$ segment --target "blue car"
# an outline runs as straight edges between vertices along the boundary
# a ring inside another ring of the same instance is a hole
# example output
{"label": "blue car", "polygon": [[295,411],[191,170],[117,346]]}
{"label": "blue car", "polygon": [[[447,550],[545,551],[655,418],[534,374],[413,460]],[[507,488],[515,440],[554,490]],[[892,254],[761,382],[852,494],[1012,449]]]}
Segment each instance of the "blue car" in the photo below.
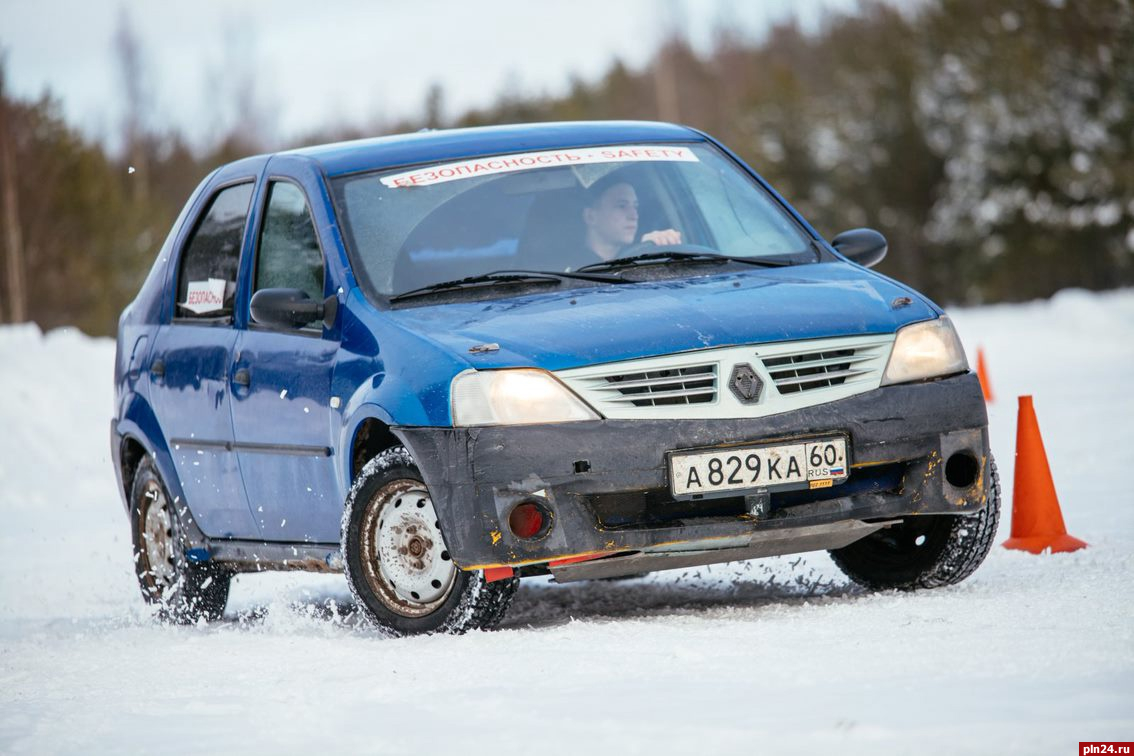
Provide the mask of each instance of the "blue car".
{"label": "blue car", "polygon": [[731,151],[701,131],[660,123],[596,122],[437,131],[313,147],[240,160],[213,171],[188,199],[138,295],[120,317],[111,452],[132,530],[137,575],[144,598],[176,621],[221,616],[234,573],[267,570],[343,571],[362,615],[391,634],[468,631],[498,624],[522,577],[550,574],[558,582],[606,578],[825,548],[851,579],[871,589],[907,589],[954,584],[974,572],[989,551],[999,517],[999,492],[981,390],[948,317],[919,293],[868,269],[887,253],[884,237],[868,229],[850,230],[828,242]]}

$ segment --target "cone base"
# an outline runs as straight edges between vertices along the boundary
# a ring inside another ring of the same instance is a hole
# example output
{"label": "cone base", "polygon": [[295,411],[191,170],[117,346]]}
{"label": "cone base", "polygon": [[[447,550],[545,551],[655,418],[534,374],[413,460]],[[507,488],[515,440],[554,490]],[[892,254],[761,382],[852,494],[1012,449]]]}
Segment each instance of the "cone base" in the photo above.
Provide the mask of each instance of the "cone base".
{"label": "cone base", "polygon": [[1089,546],[1086,542],[1066,534],[1060,535],[1047,535],[1024,537],[1011,537],[1002,544],[1003,548],[1027,551],[1034,554],[1039,554],[1050,548],[1051,553],[1072,552]]}

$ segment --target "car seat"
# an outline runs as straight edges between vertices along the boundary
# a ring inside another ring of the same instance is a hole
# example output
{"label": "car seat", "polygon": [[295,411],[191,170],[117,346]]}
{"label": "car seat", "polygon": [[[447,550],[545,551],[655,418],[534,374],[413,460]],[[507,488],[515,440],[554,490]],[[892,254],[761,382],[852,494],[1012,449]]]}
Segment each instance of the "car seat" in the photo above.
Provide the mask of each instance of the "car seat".
{"label": "car seat", "polygon": [[582,216],[583,200],[581,193],[574,188],[544,192],[533,201],[518,241],[517,252],[517,268],[532,270],[565,271],[593,261],[585,248]]}

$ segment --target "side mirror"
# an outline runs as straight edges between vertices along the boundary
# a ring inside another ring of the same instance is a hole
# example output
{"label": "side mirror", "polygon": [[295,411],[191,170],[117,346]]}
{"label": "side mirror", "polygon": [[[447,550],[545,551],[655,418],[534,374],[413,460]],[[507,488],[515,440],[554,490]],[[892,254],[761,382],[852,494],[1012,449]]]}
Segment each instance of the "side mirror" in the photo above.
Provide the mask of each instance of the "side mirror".
{"label": "side mirror", "polygon": [[337,308],[337,299],[333,295],[322,302],[312,300],[304,291],[297,289],[275,288],[258,290],[253,296],[250,303],[251,317],[258,323],[276,328],[299,329],[315,321],[323,320],[327,327],[333,326]]}
{"label": "side mirror", "polygon": [[884,236],[877,231],[867,228],[858,228],[842,232],[832,240],[832,246],[841,254],[853,262],[866,267],[872,267],[885,258],[888,250],[888,244]]}

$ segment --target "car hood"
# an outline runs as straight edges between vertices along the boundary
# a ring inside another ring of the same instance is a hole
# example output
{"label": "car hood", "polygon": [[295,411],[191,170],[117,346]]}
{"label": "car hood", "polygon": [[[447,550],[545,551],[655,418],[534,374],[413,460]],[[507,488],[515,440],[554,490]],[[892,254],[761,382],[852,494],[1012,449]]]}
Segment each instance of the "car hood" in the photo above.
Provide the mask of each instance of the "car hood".
{"label": "car hood", "polygon": [[[907,323],[934,318],[941,312],[915,292],[861,267],[839,262],[733,272],[717,275],[554,291],[500,299],[409,308],[386,313],[397,325],[455,353],[477,368],[528,366],[554,370],[716,347],[828,337],[890,333]],[[473,353],[469,349],[484,344],[498,344],[499,350]]]}

